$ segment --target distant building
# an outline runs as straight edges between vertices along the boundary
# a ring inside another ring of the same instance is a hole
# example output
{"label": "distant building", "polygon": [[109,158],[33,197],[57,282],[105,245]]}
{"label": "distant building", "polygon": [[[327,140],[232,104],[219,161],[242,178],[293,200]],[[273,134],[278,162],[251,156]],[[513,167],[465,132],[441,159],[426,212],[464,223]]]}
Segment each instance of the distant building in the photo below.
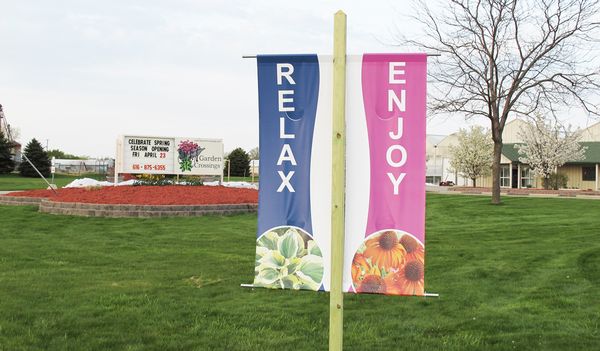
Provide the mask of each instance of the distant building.
{"label": "distant building", "polygon": [[114,159],[52,159],[52,164],[55,168],[56,173],[71,174],[77,174],[77,175],[89,173],[102,174],[107,174],[109,171],[114,169]]}
{"label": "distant building", "polygon": [[449,163],[448,153],[440,149],[440,143],[448,136],[442,135],[426,135],[426,183],[437,184],[443,180],[447,180]]}
{"label": "distant building", "polygon": [[22,157],[21,150],[22,147],[21,144],[14,140],[11,140],[12,138],[11,128],[7,121],[3,111],[2,105],[0,103],[0,130],[9,141],[12,141],[11,153],[13,159],[17,164],[21,162]]}
{"label": "distant building", "polygon": [[14,161],[18,164],[21,163],[22,159],[22,148],[21,144],[15,141],[13,141],[12,144],[11,152],[13,156],[12,157]]}
{"label": "distant building", "polygon": [[[515,119],[505,124],[503,135],[504,146],[503,144],[501,159],[500,185],[504,188],[539,188],[543,187],[541,178],[533,176],[529,166],[519,161],[519,155],[515,145],[524,142],[519,136],[520,130],[528,123],[520,119]],[[558,173],[568,176],[567,188],[587,190],[600,190],[598,176],[600,164],[600,123],[596,123],[583,131],[580,143],[587,148],[585,152],[585,158],[580,161],[568,162],[558,169]],[[450,180],[456,184],[465,186],[472,185],[471,180],[462,177],[449,167],[451,158],[449,147],[458,144],[457,132],[439,140],[439,136],[428,136],[427,151],[427,181],[440,179],[445,181]],[[477,178],[477,185],[483,187],[492,187],[492,176]]]}

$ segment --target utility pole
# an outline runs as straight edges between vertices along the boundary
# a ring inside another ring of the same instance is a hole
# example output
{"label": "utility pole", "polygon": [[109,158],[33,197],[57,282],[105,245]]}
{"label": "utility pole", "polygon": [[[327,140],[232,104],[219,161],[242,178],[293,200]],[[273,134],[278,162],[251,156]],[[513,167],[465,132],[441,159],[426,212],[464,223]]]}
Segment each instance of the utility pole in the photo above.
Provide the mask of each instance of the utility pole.
{"label": "utility pole", "polygon": [[[8,139],[8,127],[4,114],[3,109],[1,103],[0,106],[0,131],[4,133],[7,137]],[[6,127],[5,125],[6,123]]]}

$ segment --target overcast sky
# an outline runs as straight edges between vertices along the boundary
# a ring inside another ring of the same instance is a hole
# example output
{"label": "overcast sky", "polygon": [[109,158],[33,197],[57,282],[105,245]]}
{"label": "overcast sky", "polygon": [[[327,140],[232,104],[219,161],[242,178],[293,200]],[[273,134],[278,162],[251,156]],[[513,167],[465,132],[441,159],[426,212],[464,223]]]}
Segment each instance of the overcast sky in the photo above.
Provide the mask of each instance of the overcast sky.
{"label": "overcast sky", "polygon": [[[78,155],[114,157],[116,137],[121,134],[223,138],[226,151],[239,146],[248,150],[258,145],[258,116],[255,60],[240,57],[260,53],[307,53],[332,54],[333,13],[342,8],[348,15],[348,53],[397,52],[403,48],[394,47],[393,34],[402,31],[409,33],[416,27],[399,15],[409,10],[411,1],[300,1],[112,0],[56,0],[52,1],[0,0],[0,101],[10,124],[20,130],[22,144],[35,137],[44,145]],[[460,116],[428,120],[428,134],[449,134],[466,125]],[[574,123],[585,126],[587,119]]]}

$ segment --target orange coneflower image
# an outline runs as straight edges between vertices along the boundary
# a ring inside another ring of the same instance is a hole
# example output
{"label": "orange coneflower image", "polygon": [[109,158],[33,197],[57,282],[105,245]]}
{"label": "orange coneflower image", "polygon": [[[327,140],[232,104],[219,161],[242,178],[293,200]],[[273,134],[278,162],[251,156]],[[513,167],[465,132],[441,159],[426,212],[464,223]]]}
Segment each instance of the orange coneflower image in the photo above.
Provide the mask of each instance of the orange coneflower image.
{"label": "orange coneflower image", "polygon": [[384,279],[387,287],[387,291],[389,294],[410,295],[424,295],[424,266],[422,262],[415,260],[411,261],[407,261],[405,265],[398,272],[391,274]]}
{"label": "orange coneflower image", "polygon": [[399,230],[383,230],[370,235],[359,247],[353,258],[351,270],[352,279],[355,291],[359,293],[373,293],[393,295],[424,295],[424,247],[422,243],[410,234]]}
{"label": "orange coneflower image", "polygon": [[413,237],[409,235],[403,235],[400,240],[400,244],[403,246],[406,251],[406,261],[417,260],[424,264],[424,249],[421,243],[420,243]]}
{"label": "orange coneflower image", "polygon": [[362,254],[358,253],[354,256],[352,264],[352,278],[354,282],[358,282],[358,281],[362,280],[362,277],[369,272],[370,268],[369,264]]}
{"label": "orange coneflower image", "polygon": [[366,249],[365,247],[364,255],[366,258],[370,258],[372,265],[377,265],[379,269],[384,269],[389,270],[401,267],[405,261],[406,250],[400,243],[397,232],[392,230],[388,230],[383,232],[373,235],[365,242]]}
{"label": "orange coneflower image", "polygon": [[386,286],[384,280],[381,276],[377,275],[370,274],[365,276],[363,280],[360,283],[357,288],[357,292],[362,293],[373,293],[386,294]]}

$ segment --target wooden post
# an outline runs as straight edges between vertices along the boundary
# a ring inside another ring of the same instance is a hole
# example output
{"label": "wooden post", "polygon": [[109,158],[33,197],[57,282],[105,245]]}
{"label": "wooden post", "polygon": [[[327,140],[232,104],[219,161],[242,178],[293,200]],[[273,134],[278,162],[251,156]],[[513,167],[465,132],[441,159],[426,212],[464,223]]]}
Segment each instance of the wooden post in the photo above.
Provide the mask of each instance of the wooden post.
{"label": "wooden post", "polygon": [[329,351],[342,351],[343,343],[343,271],[344,249],[344,236],[345,218],[344,214],[345,198],[345,142],[346,138],[345,129],[346,62],[346,14],[340,10],[334,16],[334,46],[333,69],[333,101],[332,156],[332,192],[331,235],[331,267],[330,298]]}

